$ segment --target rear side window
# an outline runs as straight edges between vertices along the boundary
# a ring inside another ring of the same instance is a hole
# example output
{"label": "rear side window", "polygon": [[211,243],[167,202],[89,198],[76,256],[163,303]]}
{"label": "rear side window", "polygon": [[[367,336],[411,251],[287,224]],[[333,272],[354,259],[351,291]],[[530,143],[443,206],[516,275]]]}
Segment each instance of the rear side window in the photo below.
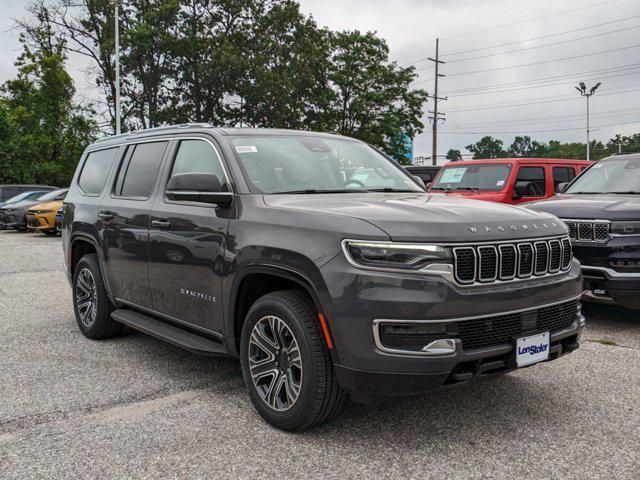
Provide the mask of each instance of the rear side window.
{"label": "rear side window", "polygon": [[534,197],[539,196],[544,196],[546,191],[544,169],[541,167],[521,167],[518,172],[516,179],[516,182],[526,181],[531,182],[531,188],[529,192],[526,196],[530,196]]}
{"label": "rear side window", "polygon": [[119,171],[114,193],[116,196],[131,197],[135,197],[145,199],[149,198],[152,192],[162,159],[168,142],[150,142],[129,146],[126,154]]}
{"label": "rear side window", "polygon": [[558,185],[560,183],[568,183],[575,178],[575,170],[571,167],[553,167],[553,175],[554,185]]}
{"label": "rear side window", "polygon": [[93,152],[88,155],[83,167],[78,181],[78,185],[83,193],[89,195],[98,195],[102,192],[107,180],[108,175],[118,152],[118,147],[114,148]]}
{"label": "rear side window", "polygon": [[171,175],[187,173],[208,173],[216,175],[223,186],[225,185],[226,179],[221,162],[217,153],[208,142],[201,140],[184,140],[180,142],[173,166]]}

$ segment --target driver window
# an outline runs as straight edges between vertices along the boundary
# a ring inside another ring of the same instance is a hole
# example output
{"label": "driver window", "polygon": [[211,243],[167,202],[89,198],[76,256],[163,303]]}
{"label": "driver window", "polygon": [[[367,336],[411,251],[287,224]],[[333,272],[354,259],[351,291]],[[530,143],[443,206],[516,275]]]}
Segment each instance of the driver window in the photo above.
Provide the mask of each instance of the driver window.
{"label": "driver window", "polygon": [[516,182],[530,182],[531,186],[529,191],[524,197],[537,197],[546,195],[546,190],[545,173],[543,167],[521,167],[518,172],[516,179]]}

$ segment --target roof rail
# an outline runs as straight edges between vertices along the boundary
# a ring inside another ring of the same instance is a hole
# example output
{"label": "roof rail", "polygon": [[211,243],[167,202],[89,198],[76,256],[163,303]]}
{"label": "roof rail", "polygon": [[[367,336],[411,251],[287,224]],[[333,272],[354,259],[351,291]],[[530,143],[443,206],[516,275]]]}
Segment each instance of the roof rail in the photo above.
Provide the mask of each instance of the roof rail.
{"label": "roof rail", "polygon": [[130,137],[142,134],[160,132],[167,130],[175,129],[198,128],[215,128],[215,126],[209,123],[184,123],[180,124],[168,125],[163,126],[137,130],[131,132],[123,133],[119,135],[115,135],[107,136],[99,139],[94,143],[98,143],[114,139]]}

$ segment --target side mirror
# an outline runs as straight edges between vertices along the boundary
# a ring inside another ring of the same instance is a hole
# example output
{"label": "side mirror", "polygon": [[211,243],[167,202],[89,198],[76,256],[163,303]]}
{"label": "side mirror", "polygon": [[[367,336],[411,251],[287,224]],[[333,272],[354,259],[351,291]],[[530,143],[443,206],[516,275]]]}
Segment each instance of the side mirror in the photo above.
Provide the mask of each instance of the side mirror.
{"label": "side mirror", "polygon": [[563,182],[555,185],[555,193],[563,193],[566,189],[569,184],[568,182]]}
{"label": "side mirror", "polygon": [[520,181],[515,183],[514,189],[514,193],[513,198],[518,199],[531,194],[532,183],[528,181]]}
{"label": "side mirror", "polygon": [[205,173],[186,173],[173,175],[168,182],[166,192],[167,197],[172,200],[190,201],[221,205],[229,204],[233,197],[233,193],[224,190],[219,179],[215,174]]}
{"label": "side mirror", "polygon": [[422,187],[425,189],[427,188],[423,179],[416,175],[413,175],[414,180]]}

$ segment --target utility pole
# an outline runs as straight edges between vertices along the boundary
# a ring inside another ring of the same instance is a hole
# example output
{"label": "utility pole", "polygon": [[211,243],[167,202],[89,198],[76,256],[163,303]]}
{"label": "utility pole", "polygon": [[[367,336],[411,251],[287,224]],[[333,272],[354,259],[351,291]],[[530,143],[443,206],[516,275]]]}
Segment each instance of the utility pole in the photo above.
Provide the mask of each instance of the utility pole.
{"label": "utility pole", "polygon": [[587,92],[586,86],[584,82],[580,82],[578,87],[574,87],[579,91],[582,97],[586,97],[586,111],[587,115],[586,126],[586,133],[587,145],[586,149],[587,157],[587,161],[591,160],[590,159],[590,134],[589,111],[589,100],[590,98],[601,84],[600,81]]}
{"label": "utility pole", "polygon": [[438,97],[438,92],[439,78],[446,76],[439,73],[439,64],[443,64],[446,62],[439,60],[439,40],[437,37],[436,40],[435,58],[430,57],[427,59],[435,63],[435,76],[434,95],[427,95],[428,97],[433,99],[434,103],[433,111],[427,111],[433,115],[428,117],[432,122],[432,165],[437,165],[437,130],[438,122],[445,120],[444,115],[446,114],[438,112],[438,100],[447,100],[447,97]]}
{"label": "utility pole", "polygon": [[116,115],[115,124],[115,131],[118,136],[121,132],[121,121],[120,80],[120,54],[119,21],[119,0],[114,0],[115,8],[114,14],[115,42],[115,117]]}

